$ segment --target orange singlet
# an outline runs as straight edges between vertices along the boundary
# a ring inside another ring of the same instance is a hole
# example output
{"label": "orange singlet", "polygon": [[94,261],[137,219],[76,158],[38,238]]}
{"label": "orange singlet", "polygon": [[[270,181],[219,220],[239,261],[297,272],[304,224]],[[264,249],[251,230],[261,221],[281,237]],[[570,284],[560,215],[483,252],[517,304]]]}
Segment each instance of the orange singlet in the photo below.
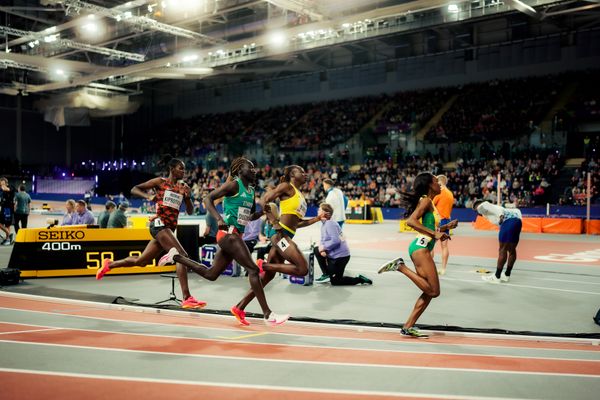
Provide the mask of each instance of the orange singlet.
{"label": "orange singlet", "polygon": [[434,197],[433,202],[434,205],[437,209],[442,219],[450,219],[451,213],[453,206],[454,201],[454,197],[451,191],[447,187],[443,187],[438,195]]}

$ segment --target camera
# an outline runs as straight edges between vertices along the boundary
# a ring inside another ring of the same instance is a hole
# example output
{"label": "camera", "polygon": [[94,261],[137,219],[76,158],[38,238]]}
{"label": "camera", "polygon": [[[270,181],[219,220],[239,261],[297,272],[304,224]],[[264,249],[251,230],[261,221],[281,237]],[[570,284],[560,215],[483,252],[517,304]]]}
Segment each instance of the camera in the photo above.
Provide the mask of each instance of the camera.
{"label": "camera", "polygon": [[47,221],[46,219],[47,229],[51,228],[57,225],[59,225],[59,223],[58,219],[48,218]]}

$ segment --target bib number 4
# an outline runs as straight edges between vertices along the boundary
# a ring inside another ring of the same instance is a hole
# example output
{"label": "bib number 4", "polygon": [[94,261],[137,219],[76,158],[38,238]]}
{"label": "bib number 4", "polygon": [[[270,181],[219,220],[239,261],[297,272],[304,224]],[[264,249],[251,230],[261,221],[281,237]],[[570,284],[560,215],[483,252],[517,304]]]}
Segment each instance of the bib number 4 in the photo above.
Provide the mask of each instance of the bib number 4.
{"label": "bib number 4", "polygon": [[290,243],[284,238],[282,238],[278,243],[277,241],[277,245],[282,252],[284,252],[290,247]]}

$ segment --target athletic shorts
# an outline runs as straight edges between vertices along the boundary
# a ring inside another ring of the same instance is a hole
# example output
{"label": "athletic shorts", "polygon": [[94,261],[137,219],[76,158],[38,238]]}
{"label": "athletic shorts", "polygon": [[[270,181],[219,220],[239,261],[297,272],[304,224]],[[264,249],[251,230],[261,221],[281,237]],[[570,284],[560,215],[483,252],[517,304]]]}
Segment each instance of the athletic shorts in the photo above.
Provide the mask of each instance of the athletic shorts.
{"label": "athletic shorts", "polygon": [[429,241],[429,243],[425,247],[417,245],[419,238],[415,238],[410,244],[408,249],[409,253],[409,256],[412,256],[412,253],[417,250],[426,248],[429,252],[433,250],[435,246],[436,240],[433,239]]}
{"label": "athletic shorts", "polygon": [[13,222],[13,210],[9,207],[2,207],[0,210],[0,224],[1,224],[7,227],[11,226]]}
{"label": "athletic shorts", "polygon": [[519,218],[511,218],[506,220],[500,225],[499,238],[499,243],[513,243],[517,244],[519,241],[522,228],[522,220]]}
{"label": "athletic shorts", "polygon": [[174,232],[174,229],[172,229],[162,224],[162,223],[159,218],[156,218],[156,219],[150,222],[150,226],[149,229],[151,236],[155,239],[156,239],[156,235],[161,231],[165,229],[170,229]]}
{"label": "athletic shorts", "polygon": [[273,227],[269,225],[265,230],[266,235],[269,239],[274,236],[279,232],[283,233],[286,236],[291,239],[296,235],[283,227],[279,230],[274,229]]}

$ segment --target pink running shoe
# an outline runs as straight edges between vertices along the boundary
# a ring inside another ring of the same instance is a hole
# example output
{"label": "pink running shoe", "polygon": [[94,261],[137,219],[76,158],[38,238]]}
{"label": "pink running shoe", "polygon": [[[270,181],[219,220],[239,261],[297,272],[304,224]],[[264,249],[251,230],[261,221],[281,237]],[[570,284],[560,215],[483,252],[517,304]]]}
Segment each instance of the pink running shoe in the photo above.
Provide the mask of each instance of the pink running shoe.
{"label": "pink running shoe", "polygon": [[248,326],[251,324],[245,318],[246,314],[245,311],[235,306],[231,307],[230,311],[242,325]]}
{"label": "pink running shoe", "polygon": [[264,319],[265,324],[268,325],[273,326],[280,325],[284,323],[289,319],[290,315],[288,314],[277,314],[273,312],[271,312],[271,313],[268,317]]}
{"label": "pink running shoe", "polygon": [[188,298],[184,300],[181,306],[185,309],[199,309],[203,308],[208,304],[205,302],[196,300],[193,296],[189,296]]}
{"label": "pink running shoe", "polygon": [[175,263],[173,259],[174,256],[179,254],[177,249],[173,246],[166,254],[161,257],[158,263],[158,266],[163,266],[169,264],[173,264]]}
{"label": "pink running shoe", "polygon": [[102,264],[102,266],[97,270],[96,274],[96,278],[97,280],[101,280],[106,273],[110,271],[109,265],[111,261],[109,258],[104,258]]}
{"label": "pink running shoe", "polygon": [[262,278],[264,277],[265,273],[264,268],[263,270],[263,266],[264,260],[262,259],[258,259],[256,263],[259,269],[259,277]]}

